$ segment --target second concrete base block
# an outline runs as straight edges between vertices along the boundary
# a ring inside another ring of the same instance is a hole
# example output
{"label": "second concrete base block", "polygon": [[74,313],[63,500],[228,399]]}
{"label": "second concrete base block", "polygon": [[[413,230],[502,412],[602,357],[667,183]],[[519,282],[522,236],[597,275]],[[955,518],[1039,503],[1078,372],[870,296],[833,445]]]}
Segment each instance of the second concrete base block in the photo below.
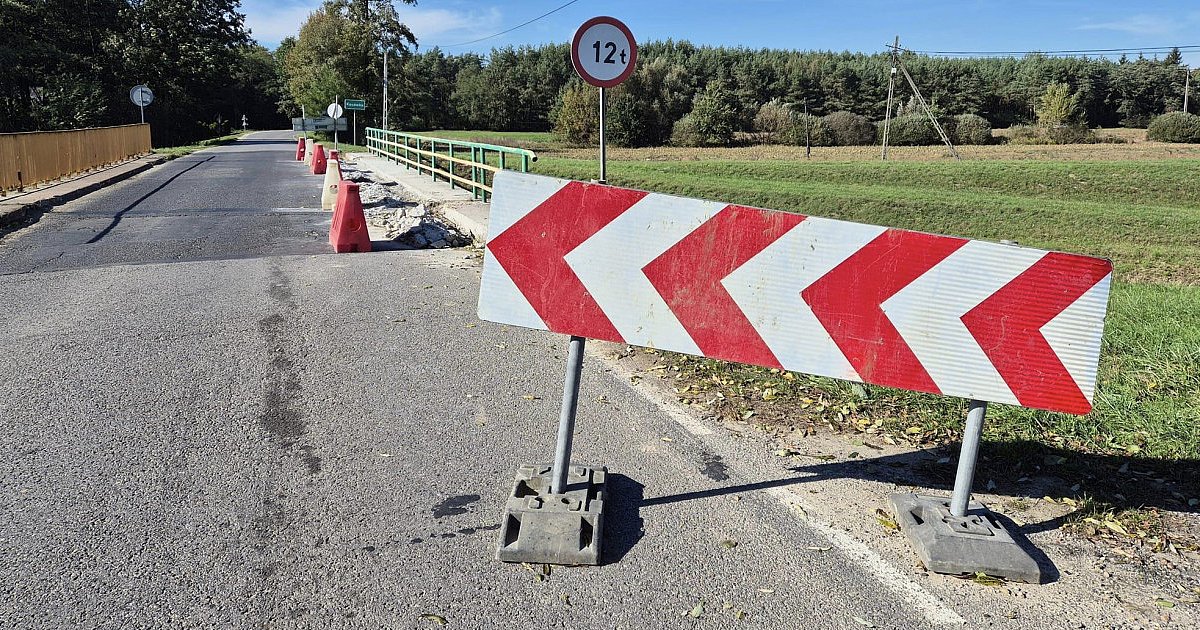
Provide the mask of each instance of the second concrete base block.
{"label": "second concrete base block", "polygon": [[569,467],[566,489],[562,494],[551,494],[551,464],[539,465],[524,465],[518,471],[512,491],[508,499],[499,534],[497,559],[506,562],[545,563],[563,565],[595,565],[600,564],[606,469],[575,465]]}
{"label": "second concrete base block", "polygon": [[964,517],[955,517],[949,512],[950,500],[946,498],[909,494],[893,494],[890,498],[902,530],[914,547],[921,560],[928,569],[937,573],[957,575],[980,573],[1013,581],[1038,584],[1042,582],[1044,577],[1039,563],[1016,542],[1009,531],[979,502],[970,502]]}

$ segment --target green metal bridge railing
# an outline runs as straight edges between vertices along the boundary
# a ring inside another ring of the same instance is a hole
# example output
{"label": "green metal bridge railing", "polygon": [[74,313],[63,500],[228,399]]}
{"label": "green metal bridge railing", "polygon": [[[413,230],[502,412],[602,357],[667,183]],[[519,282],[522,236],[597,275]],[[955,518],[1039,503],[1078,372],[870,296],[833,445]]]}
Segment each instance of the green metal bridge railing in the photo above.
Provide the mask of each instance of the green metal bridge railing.
{"label": "green metal bridge railing", "polygon": [[369,127],[366,131],[368,149],[372,153],[405,165],[406,169],[416,168],[420,173],[429,173],[435,181],[447,181],[453,188],[457,186],[471,191],[474,198],[487,201],[491,198],[494,174],[501,170],[517,170],[528,173],[530,163],[537,160],[536,154],[529,150],[474,142],[446,139]]}

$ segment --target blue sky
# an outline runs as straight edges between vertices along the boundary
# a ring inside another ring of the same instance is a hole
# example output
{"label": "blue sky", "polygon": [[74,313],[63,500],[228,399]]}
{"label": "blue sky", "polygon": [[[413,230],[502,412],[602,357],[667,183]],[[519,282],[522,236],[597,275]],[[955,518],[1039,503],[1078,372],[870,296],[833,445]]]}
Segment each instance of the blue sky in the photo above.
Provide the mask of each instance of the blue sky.
{"label": "blue sky", "polygon": [[[396,4],[402,19],[416,33],[422,51],[439,45],[448,53],[473,51],[485,53],[494,46],[567,42],[580,23],[596,15],[613,15],[626,23],[639,41],[674,38],[702,44],[811,50],[879,51],[898,34],[903,45],[914,50],[1059,50],[1200,45],[1200,3],[1195,0],[1012,0],[838,1],[810,0],[581,0],[553,15],[508,34],[471,45],[454,46],[508,29],[563,4],[567,0],[422,0],[415,6]],[[243,0],[243,9],[256,40],[272,49],[283,37],[295,34],[310,11],[321,4],[320,0]],[[1185,54],[1185,63],[1200,67],[1199,50]]]}

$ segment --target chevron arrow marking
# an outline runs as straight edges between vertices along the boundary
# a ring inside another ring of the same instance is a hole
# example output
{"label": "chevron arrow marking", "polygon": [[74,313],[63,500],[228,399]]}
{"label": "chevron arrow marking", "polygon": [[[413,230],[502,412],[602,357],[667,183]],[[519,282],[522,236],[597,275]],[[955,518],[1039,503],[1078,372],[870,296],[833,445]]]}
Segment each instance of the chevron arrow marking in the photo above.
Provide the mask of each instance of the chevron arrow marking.
{"label": "chevron arrow marking", "polygon": [[479,308],[481,319],[887,386],[1079,414],[1091,411],[1112,267],[1107,260],[669,196],[505,171],[496,175]]}
{"label": "chevron arrow marking", "polygon": [[905,340],[881,308],[882,303],[921,276],[968,241],[962,239],[891,229],[884,232],[804,290],[801,296],[864,381],[889,386],[933,393],[941,393]]}
{"label": "chevron arrow marking", "polygon": [[553,331],[572,330],[575,335],[620,342],[625,341],[565,259],[566,255],[646,195],[642,192],[570,181],[493,239],[488,245],[488,249],[548,328]]}
{"label": "chevron arrow marking", "polygon": [[1050,252],[962,317],[962,321],[978,342],[1023,406],[1045,409],[1053,409],[1075,414],[1086,414],[1091,410],[1090,391],[1086,395],[1042,332],[1044,327],[1111,274],[1111,265],[1103,260]]}
{"label": "chevron arrow marking", "polygon": [[725,207],[714,217],[679,239],[677,243],[645,266],[643,271],[698,346],[698,354],[709,357],[778,368],[782,366],[722,283],[730,274],[781,236],[804,220],[804,216],[730,205]]}

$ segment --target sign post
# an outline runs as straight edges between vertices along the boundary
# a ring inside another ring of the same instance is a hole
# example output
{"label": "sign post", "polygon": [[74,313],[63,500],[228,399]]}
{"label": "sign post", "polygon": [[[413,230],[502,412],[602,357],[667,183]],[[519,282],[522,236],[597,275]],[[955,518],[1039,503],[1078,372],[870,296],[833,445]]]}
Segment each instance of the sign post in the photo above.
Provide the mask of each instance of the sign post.
{"label": "sign post", "polygon": [[[637,54],[636,43],[629,29],[621,21],[605,16],[589,19],[577,31],[572,41],[571,54],[574,67],[584,81],[599,88],[599,141],[600,147],[599,184],[606,184],[606,88],[618,85],[628,78],[634,70]],[[576,412],[579,382],[584,352],[585,338],[581,336],[571,336],[564,392],[552,478],[552,493],[561,494],[566,484]]]}
{"label": "sign post", "polygon": [[572,42],[571,53],[573,66],[584,81],[599,88],[599,102],[600,184],[606,183],[606,89],[623,83],[634,71],[637,55],[637,45],[632,33],[623,23],[613,17],[601,16],[586,21],[576,32]]}
{"label": "sign post", "polygon": [[346,110],[352,112],[353,144],[357,145],[357,128],[356,117],[357,111],[365,111],[366,107],[366,103],[365,100],[359,99],[345,99],[343,104]]}
{"label": "sign post", "polygon": [[144,111],[144,107],[152,103],[154,99],[154,95],[151,89],[144,84],[140,84],[130,89],[130,98],[134,104],[139,105],[141,123],[145,124]]}
{"label": "sign post", "polygon": [[[336,120],[341,118],[343,111],[342,106],[337,103],[337,100],[335,96],[335,102],[329,105],[326,112],[329,117]],[[338,134],[337,136],[338,127],[334,126],[334,141],[335,145],[333,149],[338,150]]]}
{"label": "sign post", "polygon": [[310,131],[322,131],[331,132],[348,130],[347,120],[344,118],[335,119],[327,117],[322,117],[318,118],[292,118],[293,131],[302,131],[306,133]]}
{"label": "sign post", "polygon": [[[581,334],[571,333],[553,464],[548,468],[524,465],[519,471],[501,528],[497,559],[510,562],[538,562],[562,564],[599,564],[606,468],[571,465],[571,453],[586,338]],[[628,27],[614,18],[601,16],[587,21],[575,33],[571,47],[572,64],[584,81],[599,88],[599,141],[600,147],[599,184],[605,184],[607,177],[606,128],[606,89],[620,84],[633,73],[637,55],[636,43]]]}

